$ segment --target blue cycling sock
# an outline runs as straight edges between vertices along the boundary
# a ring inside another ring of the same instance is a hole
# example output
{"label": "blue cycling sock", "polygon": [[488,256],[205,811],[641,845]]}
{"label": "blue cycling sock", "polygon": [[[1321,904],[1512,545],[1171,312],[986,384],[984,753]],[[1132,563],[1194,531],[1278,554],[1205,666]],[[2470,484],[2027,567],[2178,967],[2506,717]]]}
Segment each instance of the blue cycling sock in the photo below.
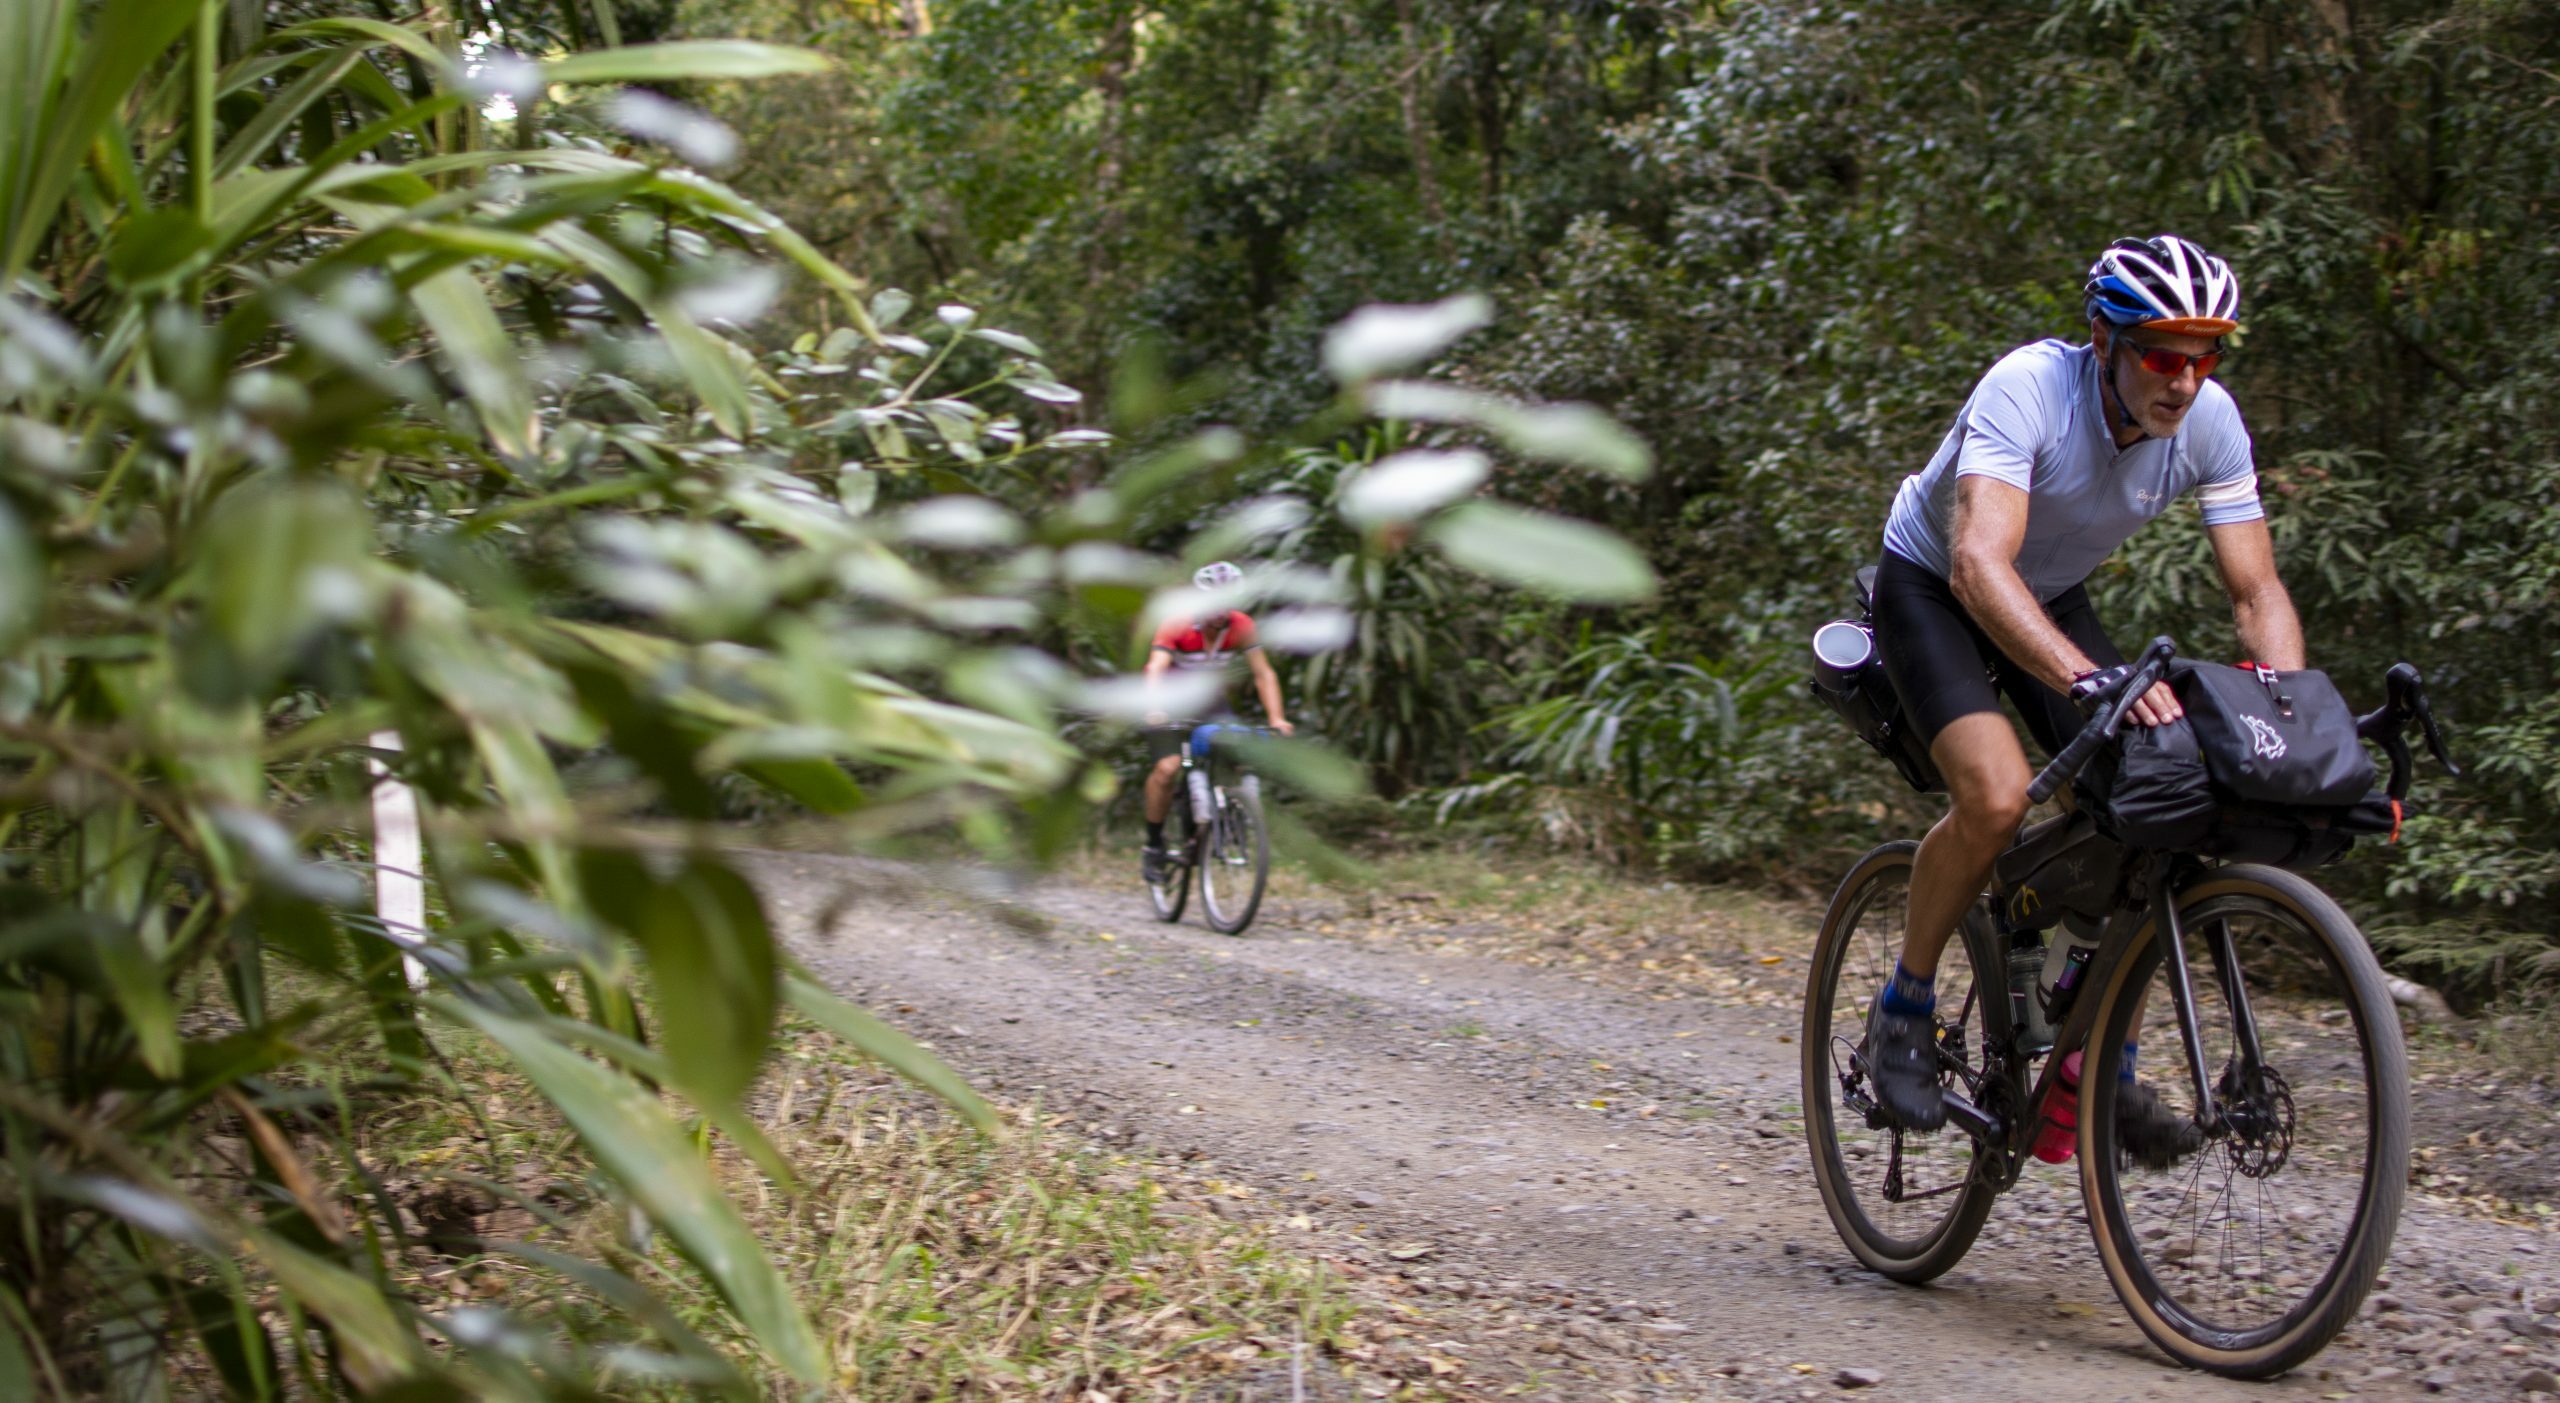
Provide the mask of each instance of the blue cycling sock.
{"label": "blue cycling sock", "polygon": [[2122,1059],[2120,1065],[2120,1081],[2130,1086],[2136,1079],[2136,1060],[2138,1049],[2136,1043],[2129,1041],[2122,1045]]}
{"label": "blue cycling sock", "polygon": [[1925,1015],[1934,1011],[1934,975],[1914,976],[1898,960],[1896,966],[1881,995],[1880,1003],[1886,1012],[1899,1015]]}

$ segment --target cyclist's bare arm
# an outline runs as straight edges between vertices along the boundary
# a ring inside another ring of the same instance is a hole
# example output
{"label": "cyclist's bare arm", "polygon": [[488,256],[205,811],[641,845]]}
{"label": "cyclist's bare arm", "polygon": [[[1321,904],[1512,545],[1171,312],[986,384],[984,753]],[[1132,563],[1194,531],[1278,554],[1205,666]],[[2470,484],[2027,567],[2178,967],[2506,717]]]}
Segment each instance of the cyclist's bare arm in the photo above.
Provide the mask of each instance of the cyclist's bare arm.
{"label": "cyclist's bare arm", "polygon": [[2207,527],[2221,576],[2233,605],[2237,633],[2250,659],[2281,672],[2307,667],[2307,652],[2298,615],[2276,570],[2270,532],[2264,519]]}
{"label": "cyclist's bare arm", "polygon": [[[1158,645],[1151,648],[1142,673],[1148,684],[1150,695],[1156,690],[1156,684],[1173,666],[1174,656],[1171,649]],[[1149,725],[1162,725],[1167,723],[1167,714],[1160,709],[1151,707],[1144,718]]]}
{"label": "cyclist's bare arm", "polygon": [[1257,696],[1272,729],[1283,735],[1293,734],[1294,725],[1286,719],[1280,683],[1276,671],[1261,648],[1255,647],[1245,654]]}
{"label": "cyclist's bare arm", "polygon": [[[2016,570],[2014,561],[2026,534],[2030,494],[1997,479],[1976,475],[1959,478],[1952,530],[1950,589],[2004,654],[2058,692],[2067,692],[2076,677],[2097,665],[2052,622]],[[2154,687],[2132,710],[2132,717],[2143,726],[2161,725],[2183,713],[2166,684]]]}

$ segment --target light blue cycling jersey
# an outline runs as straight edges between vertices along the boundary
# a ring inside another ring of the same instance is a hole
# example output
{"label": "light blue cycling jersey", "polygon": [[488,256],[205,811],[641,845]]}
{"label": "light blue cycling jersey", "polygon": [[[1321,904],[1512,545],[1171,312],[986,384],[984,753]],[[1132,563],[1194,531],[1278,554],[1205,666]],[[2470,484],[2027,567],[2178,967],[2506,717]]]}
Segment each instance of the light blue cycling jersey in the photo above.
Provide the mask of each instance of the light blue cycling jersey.
{"label": "light blue cycling jersey", "polygon": [[2250,439],[2229,393],[2207,379],[2175,436],[2117,449],[2105,423],[2095,352],[2089,345],[2046,340],[2020,347],[2002,358],[1980,381],[1927,466],[1901,483],[1886,528],[1885,547],[1945,578],[1951,573],[1950,536],[1959,478],[1974,475],[1993,477],[2030,493],[2028,522],[2014,565],[2037,599],[2045,603],[2084,580],[2129,537],[2185,491],[2196,490],[2207,526],[2261,519]]}

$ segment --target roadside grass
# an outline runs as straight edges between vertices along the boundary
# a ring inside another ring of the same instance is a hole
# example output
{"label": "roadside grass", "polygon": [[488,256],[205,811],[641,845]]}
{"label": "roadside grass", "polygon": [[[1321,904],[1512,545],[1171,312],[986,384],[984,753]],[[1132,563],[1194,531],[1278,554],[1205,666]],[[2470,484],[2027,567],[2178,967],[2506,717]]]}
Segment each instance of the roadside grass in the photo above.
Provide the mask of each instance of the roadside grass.
{"label": "roadside grass", "polygon": [[[801,1177],[797,1194],[784,1191],[725,1142],[699,1136],[756,1235],[791,1280],[833,1361],[827,1397],[867,1400],[1107,1400],[1308,1398],[1449,1399],[1473,1395],[1439,1382],[1425,1360],[1382,1355],[1375,1331],[1388,1308],[1324,1260],[1280,1245],[1268,1228],[1222,1216],[1255,1191],[1084,1143],[1036,1106],[1003,1106],[1001,1131],[983,1136],[818,1029],[795,1020],[781,1030],[775,1062],[751,1098],[751,1115]],[[790,1396],[788,1380],[762,1362],[701,1282],[623,1206],[599,1196],[577,1143],[502,1056],[472,1035],[439,1033],[440,1082],[358,1112],[353,1140],[368,1178],[399,1201],[423,1243],[398,1257],[393,1273],[430,1308],[494,1307],[563,1338],[602,1372],[608,1397],[700,1397],[687,1381],[649,1377],[644,1332],[599,1296],[529,1262],[510,1243],[583,1255],[659,1293],[682,1327],[723,1348],[764,1396]]]}

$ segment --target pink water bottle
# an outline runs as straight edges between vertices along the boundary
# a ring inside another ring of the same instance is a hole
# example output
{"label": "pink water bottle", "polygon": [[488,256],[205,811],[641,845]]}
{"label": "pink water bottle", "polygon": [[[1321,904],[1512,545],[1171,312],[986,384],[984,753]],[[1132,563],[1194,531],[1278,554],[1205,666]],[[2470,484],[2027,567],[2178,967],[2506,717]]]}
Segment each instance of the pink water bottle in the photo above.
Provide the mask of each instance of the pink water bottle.
{"label": "pink water bottle", "polygon": [[2035,1158],[2048,1163],[2059,1164],[2067,1161],[2074,1155],[2076,1144],[2077,1090],[2082,1063],[2082,1052],[2074,1051],[2063,1060],[2058,1083],[2046,1099],[2043,1114],[2043,1125],[2032,1151]]}

